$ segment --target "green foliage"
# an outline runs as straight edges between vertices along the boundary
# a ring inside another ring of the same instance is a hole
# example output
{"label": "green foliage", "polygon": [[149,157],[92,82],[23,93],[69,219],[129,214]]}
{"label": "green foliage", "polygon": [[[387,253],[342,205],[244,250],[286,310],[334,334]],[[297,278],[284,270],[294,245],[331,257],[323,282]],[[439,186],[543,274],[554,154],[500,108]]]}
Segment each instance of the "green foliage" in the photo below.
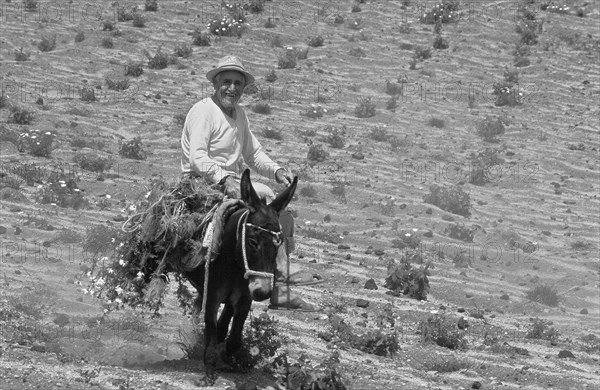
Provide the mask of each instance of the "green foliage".
{"label": "green foliage", "polygon": [[559,304],[562,299],[558,294],[557,290],[553,286],[549,285],[541,285],[533,288],[526,292],[526,298],[532,301],[536,302],[541,303],[548,306],[555,307]]}
{"label": "green foliage", "polygon": [[130,21],[134,19],[134,17],[137,13],[137,7],[135,6],[130,6],[129,8],[121,7],[117,3],[117,20],[120,22]]}
{"label": "green foliage", "polygon": [[435,39],[434,37],[433,47],[434,49],[439,50],[444,50],[449,48],[449,44],[447,40],[440,35],[436,35]]}
{"label": "green foliage", "polygon": [[34,11],[36,10],[38,5],[38,1],[36,0],[23,0],[23,3],[22,1],[25,10],[30,11]]}
{"label": "green foliage", "polygon": [[208,29],[213,35],[222,36],[234,36],[241,37],[246,30],[244,10],[242,9],[240,5],[236,4],[235,6],[229,8],[229,14],[224,16],[220,19],[216,18],[211,20],[208,24]]}
{"label": "green foliage", "polygon": [[351,325],[338,315],[333,313],[329,315],[329,322],[330,330],[320,333],[319,336],[339,347],[344,348],[353,348],[361,351],[379,356],[393,356],[400,349],[397,332],[394,327],[395,321],[391,314],[391,310],[388,306],[388,309],[383,311],[377,319],[378,324],[370,324],[365,332],[360,333]]}
{"label": "green foliage", "polygon": [[270,139],[281,141],[283,138],[282,131],[275,128],[273,128],[268,126],[263,129],[262,134],[265,138]]}
{"label": "green foliage", "polygon": [[129,79],[125,78],[126,79],[116,80],[115,80],[108,78],[105,79],[108,88],[109,90],[113,90],[118,91],[125,90],[129,88]]}
{"label": "green foliage", "polygon": [[81,42],[85,40],[85,35],[83,31],[78,31],[76,35],[75,36],[74,41],[77,43]]}
{"label": "green foliage", "polygon": [[358,105],[355,108],[354,113],[356,117],[361,118],[366,118],[371,117],[376,115],[376,108],[375,103],[372,102],[370,97],[367,97],[360,100]]}
{"label": "green foliage", "polygon": [[345,141],[346,129],[344,125],[341,129],[335,128],[330,127],[332,126],[327,126],[328,135],[326,140],[329,145],[334,148],[339,149],[343,148],[345,146],[346,140]]}
{"label": "green foliage", "polygon": [[317,191],[315,187],[310,184],[307,185],[301,188],[299,192],[302,197],[314,198],[317,194]]}
{"label": "green foliage", "polygon": [[523,104],[523,93],[516,87],[512,83],[504,81],[500,83],[495,83],[493,86],[493,93],[496,97],[495,106],[509,106],[511,107]]}
{"label": "green foliage", "polygon": [[424,202],[427,203],[432,204],[448,212],[466,217],[471,216],[470,207],[471,209],[470,195],[465,192],[463,188],[459,186],[444,187],[434,184],[429,189],[430,193],[424,196]]}
{"label": "green foliage", "polygon": [[151,69],[165,69],[169,65],[170,59],[168,54],[162,52],[162,48],[159,48],[154,56],[150,55],[148,52],[144,51],[144,53],[148,60],[148,67]]}
{"label": "green foliage", "polygon": [[350,49],[349,54],[350,55],[354,57],[361,58],[367,57],[366,56],[366,54],[364,50],[359,47],[354,48]]}
{"label": "green foliage", "polygon": [[39,157],[49,157],[53,148],[53,142],[57,135],[49,131],[43,132],[37,129],[29,131],[20,134],[20,149],[26,149],[31,155]]}
{"label": "green foliage", "polygon": [[487,142],[497,142],[496,136],[501,135],[505,133],[505,127],[500,118],[496,118],[495,120],[488,116],[483,120],[478,123],[476,127],[477,133],[482,138]]}
{"label": "green foliage", "polygon": [[124,237],[124,233],[118,228],[111,226],[101,224],[98,224],[87,227],[86,229],[84,241],[82,246],[84,251],[93,255],[97,256],[101,254],[106,256],[111,254],[116,249],[119,242],[121,242]]}
{"label": "green foliage", "polygon": [[277,322],[274,318],[265,313],[263,313],[257,317],[250,317],[250,327],[246,326],[243,337],[242,349],[229,358],[229,364],[237,371],[246,372],[255,367],[264,366],[274,357],[281,346],[283,340],[276,328]]}
{"label": "green foliage", "polygon": [[74,179],[70,179],[63,175],[57,175],[48,179],[47,182],[39,186],[34,196],[37,203],[44,204],[53,204],[63,208],[72,208],[76,210],[87,207],[89,203],[87,199],[85,199],[81,190],[77,188],[77,184]]}
{"label": "green foliage", "polygon": [[95,94],[95,89],[92,87],[84,87],[80,89],[80,99],[86,102],[93,102],[97,100]]}
{"label": "green foliage", "polygon": [[280,387],[289,390],[347,390],[344,379],[340,372],[339,363],[339,351],[335,351],[320,363],[313,363],[306,354],[302,353],[297,362],[292,363],[286,354],[282,354],[277,357],[274,362],[274,371],[280,375]]}
{"label": "green foliage", "polygon": [[416,47],[412,58],[418,61],[422,61],[431,58],[432,54],[431,49],[427,47]]}
{"label": "green foliage", "polygon": [[306,116],[313,119],[322,117],[326,112],[327,114],[327,109],[323,107],[319,104],[315,105],[316,104],[311,104],[311,106],[307,108],[304,112],[300,112],[301,115]]}
{"label": "green foliage", "polygon": [[386,84],[385,91],[386,94],[394,96],[397,95],[401,95],[403,91],[403,85],[392,82],[386,79],[385,84]]}
{"label": "green foliage", "polygon": [[101,46],[105,48],[109,48],[109,49],[114,47],[114,45],[113,41],[111,37],[104,37],[101,41]]}
{"label": "green foliage", "polygon": [[296,67],[298,58],[297,52],[292,48],[288,47],[283,54],[279,55],[278,60],[278,68],[283,69],[292,69]]}
{"label": "green foliage", "polygon": [[276,26],[276,24],[271,17],[268,17],[267,21],[264,23],[264,27],[267,28],[275,28]]}
{"label": "green foliage", "polygon": [[496,180],[500,179],[501,171],[500,173],[495,169],[503,164],[504,160],[497,155],[497,150],[492,148],[486,148],[485,150],[476,154],[474,152],[470,154],[471,166],[471,176],[469,182],[473,184],[482,186],[491,181],[491,179]]}
{"label": "green foliage", "polygon": [[30,54],[29,52],[25,52],[23,51],[23,47],[20,47],[20,49],[14,51],[15,55],[15,61],[19,62],[23,62],[28,60],[30,56]]}
{"label": "green foliage", "polygon": [[130,62],[124,66],[124,75],[126,76],[139,77],[142,73],[143,75],[143,63],[141,62]]}
{"label": "green foliage", "polygon": [[152,12],[157,12],[158,10],[158,5],[157,0],[146,0],[145,3],[145,11]]}
{"label": "green foliage", "polygon": [[278,77],[277,76],[274,69],[270,69],[272,70],[265,76],[265,81],[270,82],[270,83],[276,81]]}
{"label": "green foliage", "polygon": [[14,105],[10,107],[10,112],[8,120],[9,122],[14,123],[21,125],[27,125],[32,122],[34,117],[34,112],[30,111],[23,107]]}
{"label": "green foliage", "polygon": [[145,27],[146,19],[142,14],[135,12],[137,13],[134,13],[132,21],[132,24],[134,27],[141,28]]}
{"label": "green foliage", "polygon": [[333,229],[322,229],[324,230],[313,228],[308,228],[303,230],[304,235],[309,238],[313,238],[317,239],[321,241],[328,242],[334,244],[339,244],[342,240],[339,233]]}
{"label": "green foliage", "polygon": [[530,318],[529,329],[525,337],[531,339],[539,339],[548,340],[552,341],[557,339],[560,335],[559,331],[552,327],[553,323],[552,321],[542,319],[538,318]]}
{"label": "green foliage", "polygon": [[470,368],[474,365],[466,358],[461,358],[453,355],[451,356],[434,356],[434,358],[426,360],[423,364],[423,371],[435,371],[439,373],[444,373],[460,371],[461,370]]}
{"label": "green foliage", "polygon": [[427,300],[427,295],[430,289],[428,277],[430,274],[428,270],[428,265],[417,268],[412,265],[407,261],[403,261],[399,263],[391,262],[388,266],[388,276],[386,277],[384,286],[390,290],[390,294],[396,296],[407,295],[412,298],[419,300]]}
{"label": "green foliage", "polygon": [[145,160],[148,154],[144,147],[141,136],[138,136],[133,138],[133,139],[122,144],[119,151],[119,155],[126,158],[138,160]]}
{"label": "green foliage", "polygon": [[268,103],[256,102],[252,107],[252,111],[260,114],[267,115],[271,113],[271,108],[269,104]]}
{"label": "green foliage", "polygon": [[308,46],[313,47],[319,47],[323,46],[324,42],[323,36],[319,35],[315,37],[310,37],[308,40]]}
{"label": "green foliage", "polygon": [[43,36],[38,44],[38,49],[43,52],[48,52],[54,50],[56,47],[56,41],[57,37],[55,33],[51,35],[45,35]]}
{"label": "green foliage", "polygon": [[462,224],[455,223],[450,225],[445,228],[444,233],[451,238],[460,240],[466,242],[473,242],[474,234],[474,230],[468,228]]}
{"label": "green foliage", "polygon": [[200,29],[196,29],[192,34],[192,44],[196,46],[200,46],[205,47],[211,46],[211,40],[210,35],[205,33]]}
{"label": "green foliage", "polygon": [[101,174],[112,166],[113,162],[110,158],[104,157],[94,153],[77,153],[73,158],[73,162],[79,165],[82,169],[94,172]]}
{"label": "green foliage", "polygon": [[428,125],[433,127],[440,128],[444,128],[445,126],[445,121],[446,120],[435,117],[431,117],[428,121]]}
{"label": "green foliage", "polygon": [[454,350],[461,349],[466,349],[467,345],[464,332],[458,328],[456,321],[447,317],[443,314],[434,314],[419,323],[419,328],[421,336],[421,340],[424,342],[432,342],[440,346]]}
{"label": "green foliage", "polygon": [[115,22],[112,20],[108,20],[108,19],[102,21],[102,31],[113,31],[115,28]]}
{"label": "green foliage", "polygon": [[426,24],[430,24],[432,25],[439,21],[442,23],[447,23],[458,22],[460,18],[459,11],[460,1],[447,1],[445,0],[440,3],[433,6],[431,10],[423,14],[420,18],[420,22]]}
{"label": "green foliage", "polygon": [[174,54],[178,57],[186,58],[190,57],[193,52],[193,50],[191,46],[190,45],[181,43],[177,45],[174,49]]}
{"label": "green foliage", "polygon": [[309,149],[307,155],[307,159],[312,162],[322,162],[328,159],[329,155],[329,154],[323,147],[323,145],[319,144],[311,144],[310,146],[309,144]]}

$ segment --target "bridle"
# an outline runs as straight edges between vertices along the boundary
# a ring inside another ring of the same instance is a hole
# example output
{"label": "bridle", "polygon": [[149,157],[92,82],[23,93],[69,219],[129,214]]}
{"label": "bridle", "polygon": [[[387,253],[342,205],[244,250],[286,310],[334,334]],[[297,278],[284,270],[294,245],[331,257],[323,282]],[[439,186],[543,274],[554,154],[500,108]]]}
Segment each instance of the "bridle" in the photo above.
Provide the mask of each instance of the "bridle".
{"label": "bridle", "polygon": [[238,239],[241,230],[242,248],[242,254],[245,270],[244,278],[246,279],[250,276],[254,276],[267,277],[271,279],[271,284],[273,287],[274,281],[274,273],[254,271],[249,268],[246,250],[246,227],[251,227],[268,233],[272,235],[276,239],[275,244],[278,248],[283,242],[282,233],[281,231],[277,232],[246,222],[250,211],[246,209],[238,221],[238,225],[236,233],[238,234]]}

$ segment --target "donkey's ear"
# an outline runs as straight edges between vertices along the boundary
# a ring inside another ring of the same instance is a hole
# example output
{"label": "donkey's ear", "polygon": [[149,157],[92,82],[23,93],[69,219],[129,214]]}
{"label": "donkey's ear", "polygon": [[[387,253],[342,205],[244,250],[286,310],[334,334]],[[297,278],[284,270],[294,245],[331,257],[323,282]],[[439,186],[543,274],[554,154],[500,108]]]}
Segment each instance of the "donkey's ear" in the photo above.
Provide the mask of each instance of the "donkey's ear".
{"label": "donkey's ear", "polygon": [[241,182],[241,198],[246,204],[249,209],[254,212],[258,209],[261,203],[259,198],[251,183],[250,176],[250,169],[245,169],[242,175]]}
{"label": "donkey's ear", "polygon": [[283,192],[276,197],[276,199],[271,202],[269,206],[273,207],[278,213],[285,208],[293,198],[297,185],[299,177],[295,176],[290,186],[286,188]]}

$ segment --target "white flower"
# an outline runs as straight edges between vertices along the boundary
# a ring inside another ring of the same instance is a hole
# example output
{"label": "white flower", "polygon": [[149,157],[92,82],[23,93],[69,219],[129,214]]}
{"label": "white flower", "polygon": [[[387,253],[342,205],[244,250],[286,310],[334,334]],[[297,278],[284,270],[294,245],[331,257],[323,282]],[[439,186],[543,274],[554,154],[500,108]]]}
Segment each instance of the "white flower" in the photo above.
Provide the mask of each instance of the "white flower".
{"label": "white flower", "polygon": [[412,235],[410,233],[406,233],[405,235],[406,237],[410,237]]}
{"label": "white flower", "polygon": [[101,258],[101,261],[108,261],[108,257],[106,256],[105,256]]}
{"label": "white flower", "polygon": [[60,185],[61,187],[65,187],[68,186],[64,183],[61,183]]}
{"label": "white flower", "polygon": [[103,311],[103,313],[106,313],[104,314],[108,313],[109,310],[105,308]]}
{"label": "white flower", "polygon": [[43,185],[39,185],[38,184],[37,189],[42,189],[43,187]]}
{"label": "white flower", "polygon": [[111,239],[111,243],[114,243],[116,241],[114,237],[112,238]]}
{"label": "white flower", "polygon": [[49,132],[44,133],[47,135],[52,135],[52,133],[48,131]]}
{"label": "white flower", "polygon": [[144,275],[141,271],[137,273],[136,280],[141,280]]}
{"label": "white flower", "polygon": [[87,289],[82,289],[82,292],[87,295],[88,294],[91,292]]}
{"label": "white flower", "polygon": [[118,293],[116,294],[121,294],[123,291],[123,289],[119,286],[118,285],[115,289],[115,291]]}
{"label": "white flower", "polygon": [[323,109],[323,113],[324,111],[326,114],[327,110],[328,109]]}
{"label": "white flower", "polygon": [[75,188],[74,190],[75,192],[79,192],[81,191],[77,188]]}
{"label": "white flower", "polygon": [[114,272],[115,271],[111,268],[108,269],[108,274],[113,274]]}
{"label": "white flower", "polygon": [[111,195],[107,194],[106,193],[106,198],[109,199],[111,199]]}
{"label": "white flower", "polygon": [[416,228],[411,229],[414,231],[412,232],[416,232],[419,230]]}
{"label": "white flower", "polygon": [[259,348],[257,346],[253,346],[252,348],[251,346],[249,353],[253,356],[257,356],[260,352]]}
{"label": "white flower", "polygon": [[101,286],[105,284],[105,282],[104,277],[103,279],[102,277],[98,279],[95,284],[99,286]]}
{"label": "white flower", "polygon": [[134,205],[130,205],[129,209],[130,211],[134,211],[136,210],[136,206]]}
{"label": "white flower", "polygon": [[119,265],[124,266],[126,265],[126,262],[122,259],[119,260]]}

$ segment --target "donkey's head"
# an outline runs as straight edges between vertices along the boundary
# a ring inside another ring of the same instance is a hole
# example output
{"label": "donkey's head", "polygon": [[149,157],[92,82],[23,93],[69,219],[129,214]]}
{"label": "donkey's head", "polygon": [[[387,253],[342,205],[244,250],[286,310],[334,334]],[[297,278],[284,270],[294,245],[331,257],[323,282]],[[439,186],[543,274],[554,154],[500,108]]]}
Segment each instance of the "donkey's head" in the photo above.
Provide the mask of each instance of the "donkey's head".
{"label": "donkey's head", "polygon": [[242,175],[241,184],[241,196],[248,208],[247,221],[242,221],[245,232],[245,242],[240,242],[243,252],[245,244],[246,273],[249,283],[249,291],[253,300],[260,301],[270,298],[272,290],[277,258],[280,246],[284,244],[278,213],[286,207],[293,197],[297,184],[297,177],[295,177],[292,184],[269,204],[259,198],[250,181],[250,172],[247,168]]}

